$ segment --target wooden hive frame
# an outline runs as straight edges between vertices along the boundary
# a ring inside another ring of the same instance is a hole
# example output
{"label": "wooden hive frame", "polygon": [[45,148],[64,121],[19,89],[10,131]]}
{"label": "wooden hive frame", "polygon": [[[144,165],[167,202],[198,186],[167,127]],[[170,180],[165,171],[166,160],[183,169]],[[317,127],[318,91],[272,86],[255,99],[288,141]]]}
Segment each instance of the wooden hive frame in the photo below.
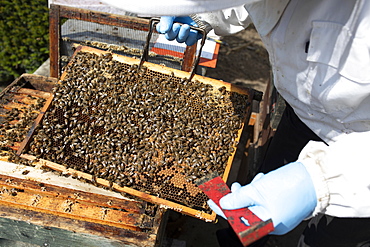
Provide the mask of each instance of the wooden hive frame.
{"label": "wooden hive frame", "polygon": [[[66,174],[72,174],[75,176],[91,181],[95,182],[106,187],[110,187],[116,191],[131,194],[149,202],[154,203],[197,218],[207,221],[213,221],[215,218],[215,213],[209,213],[199,210],[174,202],[143,192],[124,186],[120,186],[115,183],[111,183],[107,180],[100,178],[95,178],[91,175],[71,168],[66,168],[65,166],[51,162],[51,161],[39,159],[38,163],[41,165]],[[197,80],[205,84],[209,84],[217,88],[224,87],[228,91],[248,95],[248,102],[246,102],[246,120],[248,120],[251,113],[250,104],[253,98],[252,91],[248,89],[238,87],[229,83],[201,76],[195,74],[193,80]],[[174,76],[182,78],[185,78],[189,76],[188,72],[181,71],[155,64],[145,62],[144,65],[148,70],[160,73],[167,76]],[[19,149],[18,154],[27,159],[33,160],[37,157],[27,154],[28,147],[34,133],[32,130],[27,139],[22,143],[22,147]],[[137,59],[130,58],[120,55],[112,54],[113,59],[125,64],[138,65],[140,61]],[[111,53],[88,47],[78,47],[75,54],[79,52],[86,52],[101,55]],[[226,181],[232,167],[233,159],[237,150],[236,148],[232,156],[228,159],[226,168],[223,177],[225,181]],[[44,115],[47,111],[51,104],[53,97],[50,97],[44,108],[38,117],[35,126],[36,126],[41,122]],[[245,128],[244,129],[244,123],[238,132],[238,138],[240,139]],[[65,71],[61,78],[62,79],[65,77],[67,72]],[[242,146],[245,143],[238,143]]]}

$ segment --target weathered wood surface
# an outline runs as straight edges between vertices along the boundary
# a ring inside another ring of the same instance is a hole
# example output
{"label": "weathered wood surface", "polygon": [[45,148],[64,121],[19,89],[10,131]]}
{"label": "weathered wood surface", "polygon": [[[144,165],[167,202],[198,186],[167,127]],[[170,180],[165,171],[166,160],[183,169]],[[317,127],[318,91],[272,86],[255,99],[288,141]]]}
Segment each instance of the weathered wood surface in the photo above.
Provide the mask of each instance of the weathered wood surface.
{"label": "weathered wood surface", "polygon": [[50,92],[46,92],[38,90],[31,89],[25,88],[20,88],[17,93],[20,94],[28,95],[36,97],[45,98],[43,99],[48,99],[51,95],[51,93]]}
{"label": "weathered wood surface", "polygon": [[[30,233],[21,235],[16,238],[12,235],[13,231],[9,232],[3,229],[0,232],[0,237],[34,243],[33,238],[36,242],[43,241],[44,233],[49,236],[49,241],[52,241],[60,246],[64,246],[62,241],[72,241],[73,244],[78,244],[80,240],[87,244],[92,239],[98,240],[102,243],[120,243],[120,245],[104,245],[100,244],[90,246],[126,246],[125,243],[131,243],[127,246],[154,246],[156,239],[156,235],[160,222],[161,213],[159,210],[154,218],[145,214],[145,209],[146,203],[112,197],[76,190],[9,176],[0,175],[0,222],[3,221],[10,225],[5,229],[18,228],[24,226],[25,231]],[[76,239],[65,238],[66,234],[76,235]],[[52,228],[60,228],[55,230],[45,232],[44,229],[50,230]],[[84,235],[89,233],[89,237],[85,236],[81,238],[80,234]],[[89,246],[91,245],[68,245],[71,246]],[[22,225],[21,221],[28,222]],[[33,223],[36,226],[28,226]],[[0,229],[5,226],[1,224]],[[15,220],[20,222],[8,221]]]}
{"label": "weathered wood surface", "polygon": [[145,203],[141,203],[133,201],[97,195],[81,191],[59,187],[50,184],[38,183],[34,181],[29,181],[8,176],[0,175],[0,193],[1,197],[0,204],[52,214],[69,217],[69,218],[89,221],[138,231],[151,228],[153,219],[145,214]]}
{"label": "weathered wood surface", "polygon": [[139,232],[102,224],[68,218],[69,217],[58,216],[35,211],[17,208],[0,204],[0,238],[10,239],[16,241],[20,241],[41,246],[48,246],[69,247],[73,246],[96,247],[125,246],[136,247],[144,247],[155,246],[156,240],[156,234],[145,232]]}

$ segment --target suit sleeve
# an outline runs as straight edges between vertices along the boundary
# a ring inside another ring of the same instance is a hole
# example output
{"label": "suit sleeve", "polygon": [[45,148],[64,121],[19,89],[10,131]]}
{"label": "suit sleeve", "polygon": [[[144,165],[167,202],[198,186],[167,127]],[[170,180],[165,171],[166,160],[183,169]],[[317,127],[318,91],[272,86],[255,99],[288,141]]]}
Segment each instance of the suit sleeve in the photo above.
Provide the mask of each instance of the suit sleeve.
{"label": "suit sleeve", "polygon": [[323,213],[338,217],[370,217],[370,153],[369,149],[370,143],[370,131],[368,132],[356,132],[348,134],[343,134],[339,136],[332,142],[327,144],[319,142],[310,141],[302,151],[298,160],[304,164],[313,180],[318,200],[313,216],[318,213]]}

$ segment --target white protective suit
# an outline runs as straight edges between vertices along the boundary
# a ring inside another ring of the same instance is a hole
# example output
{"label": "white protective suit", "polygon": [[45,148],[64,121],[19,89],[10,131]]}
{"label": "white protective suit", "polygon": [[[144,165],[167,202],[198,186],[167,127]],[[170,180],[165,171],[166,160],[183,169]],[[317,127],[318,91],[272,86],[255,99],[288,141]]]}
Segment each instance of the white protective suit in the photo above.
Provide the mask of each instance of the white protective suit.
{"label": "white protective suit", "polygon": [[210,24],[218,35],[226,35],[240,31],[253,22],[261,37],[269,53],[276,87],[285,100],[289,103],[302,121],[329,145],[312,141],[302,150],[298,160],[304,164],[310,174],[315,186],[318,202],[313,215],[319,212],[338,217],[370,217],[370,1],[364,0],[309,0],[269,0],[259,1],[237,0],[233,1],[217,0],[184,0],[180,1],[166,0],[156,0],[156,6],[145,4],[145,0],[136,0],[132,9],[124,0],[104,0],[108,3],[132,12],[155,15],[185,15],[213,11],[199,16]]}

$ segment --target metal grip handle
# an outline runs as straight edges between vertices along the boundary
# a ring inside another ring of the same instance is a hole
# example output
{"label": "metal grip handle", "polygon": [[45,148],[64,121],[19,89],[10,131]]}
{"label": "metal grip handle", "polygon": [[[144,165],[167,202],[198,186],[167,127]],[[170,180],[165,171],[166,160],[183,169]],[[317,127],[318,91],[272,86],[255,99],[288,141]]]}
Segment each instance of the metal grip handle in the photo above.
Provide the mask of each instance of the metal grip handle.
{"label": "metal grip handle", "polygon": [[[149,29],[147,37],[145,46],[144,47],[142,56],[140,61],[139,68],[140,69],[144,62],[148,60],[148,58],[149,46],[153,31],[154,27],[154,25],[158,24],[161,20],[157,18],[151,18],[149,24]],[[195,59],[192,68],[190,75],[189,80],[193,80],[192,79],[195,74],[195,72],[200,60],[202,50],[205,43],[206,37],[206,32],[204,29],[192,26],[190,26],[190,28],[199,32],[202,33],[202,37],[198,54]],[[181,24],[182,26],[182,23],[178,23]]]}

